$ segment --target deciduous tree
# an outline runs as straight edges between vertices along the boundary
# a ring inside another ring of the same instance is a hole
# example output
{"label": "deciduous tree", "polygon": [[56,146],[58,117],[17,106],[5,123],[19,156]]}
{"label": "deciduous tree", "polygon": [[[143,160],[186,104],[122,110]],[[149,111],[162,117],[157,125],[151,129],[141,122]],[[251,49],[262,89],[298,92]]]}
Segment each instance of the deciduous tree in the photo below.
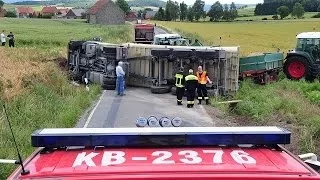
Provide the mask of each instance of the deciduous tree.
{"label": "deciduous tree", "polygon": [[287,6],[282,6],[277,9],[277,13],[279,14],[281,19],[282,19],[286,17],[290,14],[289,9]]}
{"label": "deciduous tree", "polygon": [[223,15],[223,8],[222,4],[218,1],[216,1],[211,7],[208,13],[208,16],[212,18],[211,19],[215,21],[219,21]]}
{"label": "deciduous tree", "polygon": [[299,3],[295,3],[295,7],[294,5],[293,10],[291,14],[291,15],[296,17],[300,19],[302,16],[303,18],[303,16],[305,12],[303,6]]}

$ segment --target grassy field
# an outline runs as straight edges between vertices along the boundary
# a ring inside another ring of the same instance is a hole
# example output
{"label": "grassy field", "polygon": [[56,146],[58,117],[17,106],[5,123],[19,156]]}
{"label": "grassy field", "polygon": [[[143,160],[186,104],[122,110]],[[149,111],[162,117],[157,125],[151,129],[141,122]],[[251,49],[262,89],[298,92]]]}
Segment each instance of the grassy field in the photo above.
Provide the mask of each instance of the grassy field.
{"label": "grassy field", "polygon": [[[22,5],[16,5],[8,4],[4,4],[4,8],[9,11],[15,11],[15,8],[24,6]],[[44,6],[38,5],[31,5],[27,7],[32,7],[34,11],[41,11],[43,7]]]}
{"label": "grassy field", "polygon": [[[254,12],[253,14],[249,12],[246,12],[252,16],[246,17],[239,17],[235,19],[238,20],[246,20],[261,21],[263,18],[267,18],[267,20],[273,20],[272,17],[273,15],[258,16],[254,16]],[[319,21],[316,18],[312,19],[310,19],[310,18],[318,13],[319,12],[306,12],[304,16],[304,20],[315,21]],[[301,21],[301,19],[295,19],[290,15],[283,19],[286,20],[290,20],[290,19],[292,20]],[[278,17],[280,18],[279,15]]]}
{"label": "grassy field", "polygon": [[247,7],[242,9],[238,9],[238,15],[241,16],[245,16],[243,15],[250,16],[254,16],[254,14],[255,6],[249,6]]}
{"label": "grassy field", "polygon": [[[268,20],[272,20],[272,16],[274,15],[258,16],[254,16],[254,14],[255,6],[251,6],[241,9],[238,10],[238,15],[241,16],[236,19],[237,20],[254,20],[254,21],[258,20],[262,20],[263,18],[267,18]],[[307,19],[311,18],[314,15],[318,13],[319,12],[307,12],[304,14],[304,18]],[[284,19],[294,19],[290,14],[289,16]]]}
{"label": "grassy field", "polygon": [[224,46],[241,46],[241,55],[245,56],[252,53],[259,52],[273,52],[280,48],[280,50],[285,52],[295,47],[296,41],[295,37],[298,33],[306,31],[313,31],[314,26],[318,32],[320,29],[320,21],[301,21],[279,20],[277,21],[269,21],[265,22],[261,21],[255,22],[222,22],[218,23],[206,22],[195,22],[191,23],[181,22],[155,22],[183,34],[192,39],[197,38],[207,45],[219,45],[219,38],[222,37],[221,44]]}
{"label": "grassy field", "polygon": [[1,19],[0,29],[6,30],[7,32],[11,31],[15,34],[16,42],[17,47],[39,47],[43,49],[45,48],[60,47],[66,47],[69,40],[74,39],[80,39],[89,40],[95,37],[101,37],[104,41],[108,42],[117,43],[125,41],[129,41],[131,37],[127,36],[130,26],[123,26],[123,28],[118,28],[118,26],[110,26],[94,25],[90,25],[83,20],[56,20],[34,19],[11,19]]}
{"label": "grassy field", "polygon": [[[240,125],[280,125],[283,127],[287,127],[293,131],[293,139],[290,148],[293,152],[298,153],[311,151],[320,154],[320,112],[319,108],[320,102],[320,87],[319,82],[315,83],[306,83],[303,81],[295,82],[287,80],[282,74],[281,81],[266,86],[256,85],[249,80],[242,83],[238,93],[234,98],[244,100],[235,109],[231,114],[234,115]],[[222,46],[240,46],[241,55],[244,56],[254,53],[261,52],[274,52],[279,48],[284,52],[295,47],[295,35],[304,31],[311,31],[315,25],[317,31],[320,31],[320,21],[299,20],[301,21],[280,20],[278,21],[269,21],[265,22],[261,21],[253,22],[214,23],[206,22],[192,23],[170,22],[155,22],[190,38],[198,38],[206,45],[215,45],[219,44],[219,37],[222,37]]]}
{"label": "grassy field", "polygon": [[[33,131],[40,128],[61,127],[73,127],[81,114],[91,105],[92,101],[96,99],[101,90],[100,85],[92,86],[88,93],[83,86],[77,87],[70,84],[65,73],[58,68],[55,58],[66,58],[66,52],[67,44],[70,39],[92,39],[92,37],[101,36],[105,41],[117,43],[120,42],[126,42],[131,40],[131,30],[129,25],[115,26],[109,26],[91,25],[87,24],[82,21],[74,21],[70,20],[66,21],[35,19],[9,19],[1,18],[0,30],[12,31],[15,35],[17,48],[0,47],[0,103],[1,107],[4,102],[7,104],[9,116],[23,157],[24,159],[35,149],[30,146],[30,136]],[[8,129],[8,124],[1,108],[0,112],[0,159],[13,159],[17,157],[14,148],[12,138]],[[0,179],[5,179],[16,166],[6,165],[0,165]]]}

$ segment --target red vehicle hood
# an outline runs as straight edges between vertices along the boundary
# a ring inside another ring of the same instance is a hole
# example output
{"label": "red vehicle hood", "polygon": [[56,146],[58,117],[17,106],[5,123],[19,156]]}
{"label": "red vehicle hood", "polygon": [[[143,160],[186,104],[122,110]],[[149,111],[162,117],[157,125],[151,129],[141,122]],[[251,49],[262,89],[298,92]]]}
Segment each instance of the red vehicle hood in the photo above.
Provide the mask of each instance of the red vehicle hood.
{"label": "red vehicle hood", "polygon": [[47,178],[60,179],[143,179],[175,179],[210,179],[214,178],[223,179],[304,179],[320,179],[319,176],[302,162],[292,155],[284,151],[267,148],[232,148],[206,147],[204,148],[197,147],[193,148],[152,148],[154,149],[129,148],[111,149],[107,148],[94,150],[90,149],[67,150],[63,149],[44,154],[36,153],[26,163],[26,167],[31,173],[22,177],[19,173],[20,168],[8,179],[43,179]]}

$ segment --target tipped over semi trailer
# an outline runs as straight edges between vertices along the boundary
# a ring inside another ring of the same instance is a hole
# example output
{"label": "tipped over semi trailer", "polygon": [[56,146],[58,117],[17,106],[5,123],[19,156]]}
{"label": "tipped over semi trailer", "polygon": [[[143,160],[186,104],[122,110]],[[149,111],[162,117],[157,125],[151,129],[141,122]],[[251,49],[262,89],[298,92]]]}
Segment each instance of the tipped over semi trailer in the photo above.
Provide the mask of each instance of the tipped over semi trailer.
{"label": "tipped over semi trailer", "polygon": [[223,95],[230,95],[235,93],[238,89],[239,63],[239,47],[217,47],[201,46],[197,47],[191,46],[169,46],[161,45],[139,44],[134,43],[116,44],[105,43],[93,41],[70,41],[68,55],[68,69],[73,80],[82,81],[86,78],[91,82],[95,82],[101,84],[106,90],[114,90],[116,87],[116,78],[115,69],[119,61],[125,62],[126,80],[127,86],[146,87],[150,88],[153,93],[169,93],[174,85],[174,76],[181,66],[186,72],[191,68],[196,72],[198,66],[201,64],[208,73],[209,77],[213,82],[208,88],[213,89]]}

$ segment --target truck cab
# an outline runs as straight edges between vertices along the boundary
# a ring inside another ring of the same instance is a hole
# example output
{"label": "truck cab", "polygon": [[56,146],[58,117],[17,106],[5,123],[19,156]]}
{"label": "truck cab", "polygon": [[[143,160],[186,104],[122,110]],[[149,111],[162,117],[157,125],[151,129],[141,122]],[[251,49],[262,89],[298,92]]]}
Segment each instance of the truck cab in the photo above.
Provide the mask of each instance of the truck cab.
{"label": "truck cab", "polygon": [[154,38],[153,44],[156,45],[162,45],[179,46],[190,46],[190,45],[189,41],[181,36],[182,35],[176,34],[158,34],[160,35],[155,35]]}
{"label": "truck cab", "polygon": [[[289,144],[291,132],[279,127],[172,127],[169,119],[164,127],[160,127],[165,123],[157,123],[158,119],[152,116],[153,123],[149,119],[139,120],[139,128],[71,128],[39,129],[31,135],[32,146],[38,148],[24,163],[24,173],[20,167],[7,179],[62,179],[74,179],[137,180],[149,179],[154,180],[166,180],[170,179],[181,180],[210,180],[214,179],[235,180],[258,180],[262,179],[275,180],[292,180],[296,179],[303,180],[320,180],[319,168],[320,164],[314,155],[309,154],[298,156],[291,153],[279,144]],[[161,126],[148,127],[148,124],[161,124]]]}
{"label": "truck cab", "polygon": [[154,25],[152,24],[142,24],[140,21],[140,23],[135,25],[134,27],[135,35],[135,43],[148,44],[152,44],[152,43],[154,39],[155,32],[154,31]]}

